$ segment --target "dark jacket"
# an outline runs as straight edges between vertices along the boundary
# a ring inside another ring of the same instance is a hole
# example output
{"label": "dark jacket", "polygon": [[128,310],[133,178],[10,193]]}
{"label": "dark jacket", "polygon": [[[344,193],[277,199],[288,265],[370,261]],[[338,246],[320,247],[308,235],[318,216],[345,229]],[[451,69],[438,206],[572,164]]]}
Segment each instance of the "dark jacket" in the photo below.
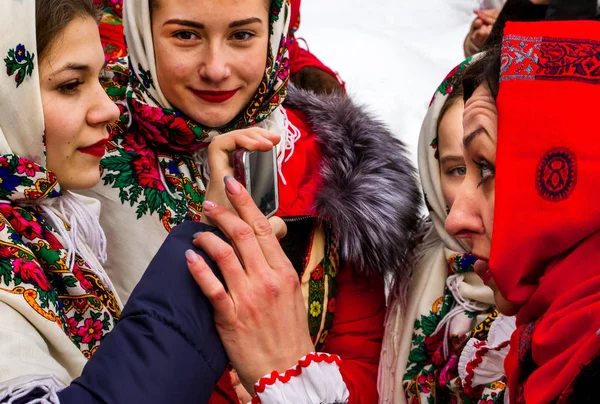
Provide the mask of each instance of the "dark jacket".
{"label": "dark jacket", "polygon": [[[185,222],[172,231],[154,258],[129,300],[116,327],[105,339],[96,353],[86,365],[81,376],[57,395],[62,404],[123,403],[170,403],[207,402],[217,381],[226,369],[228,359],[214,325],[211,305],[189,273],[186,262],[185,251],[194,248],[192,244],[193,234],[202,231],[215,231],[212,227],[197,223]],[[47,391],[38,387],[19,399],[17,403],[26,403],[38,398],[47,397]],[[203,252],[196,250],[209,264],[214,265]],[[216,274],[222,279],[218,269],[213,266]]]}

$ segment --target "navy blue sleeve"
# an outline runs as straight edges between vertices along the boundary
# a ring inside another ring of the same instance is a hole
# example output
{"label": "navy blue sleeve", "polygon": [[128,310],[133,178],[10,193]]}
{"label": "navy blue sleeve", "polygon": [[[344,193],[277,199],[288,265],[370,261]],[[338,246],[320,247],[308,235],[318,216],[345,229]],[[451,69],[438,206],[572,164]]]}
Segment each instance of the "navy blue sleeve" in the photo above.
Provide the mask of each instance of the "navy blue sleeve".
{"label": "navy blue sleeve", "polygon": [[203,231],[211,231],[222,237],[213,227],[191,222],[185,222],[174,229],[154,258],[130,298],[116,327],[104,340],[96,353],[86,365],[81,376],[59,394],[61,403],[158,403],[207,403],[215,385],[226,369],[228,359],[214,325],[212,307],[188,271],[185,255],[186,249],[193,249],[203,257],[222,281],[220,272],[214,263],[192,245],[193,234]]}

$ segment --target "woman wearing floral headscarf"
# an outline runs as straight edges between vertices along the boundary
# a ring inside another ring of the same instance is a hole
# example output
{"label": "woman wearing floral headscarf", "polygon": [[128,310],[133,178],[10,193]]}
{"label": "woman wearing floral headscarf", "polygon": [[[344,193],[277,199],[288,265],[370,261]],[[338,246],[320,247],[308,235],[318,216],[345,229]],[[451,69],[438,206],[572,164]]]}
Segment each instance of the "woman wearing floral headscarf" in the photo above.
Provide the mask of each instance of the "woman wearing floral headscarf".
{"label": "woman wearing floral headscarf", "polygon": [[474,346],[484,344],[486,348],[507,341],[513,328],[510,320],[499,316],[494,309],[492,291],[484,285],[473,271],[474,258],[469,254],[469,242],[452,237],[444,230],[444,223],[464,176],[465,166],[461,145],[463,109],[461,75],[472,59],[468,59],[453,70],[444,80],[436,92],[422,126],[419,144],[419,162],[421,181],[430,213],[430,222],[425,224],[426,234],[421,246],[420,259],[415,267],[412,280],[408,286],[408,302],[403,304],[401,290],[407,287],[399,278],[392,289],[380,367],[379,389],[381,403],[464,402],[484,400],[502,401],[504,393],[505,381],[502,369],[502,361],[507,349],[487,355],[485,363],[472,368],[478,374],[485,373],[486,379],[466,380],[461,372],[479,349]]}
{"label": "woman wearing floral headscarf", "polygon": [[[105,257],[106,241],[97,217],[97,201],[74,196],[72,192],[92,187],[99,181],[99,165],[108,135],[107,127],[118,115],[118,109],[106,95],[100,83],[104,60],[97,25],[98,11],[89,0],[58,0],[12,1],[2,3],[0,32],[3,68],[0,76],[0,402],[87,403],[167,402],[207,401],[226,366],[227,358],[214,326],[209,304],[185,267],[185,249],[192,248],[191,235],[204,229],[204,225],[189,223],[178,228],[166,242],[124,309],[101,264]],[[165,262],[179,266],[171,271],[167,282],[157,282]],[[189,374],[184,378],[171,369]]]}
{"label": "woman wearing floral headscarf", "polygon": [[385,307],[383,274],[401,271],[404,251],[417,222],[419,199],[411,165],[404,154],[404,148],[386,129],[343,95],[324,99],[288,87],[289,80],[287,42],[290,3],[280,0],[253,0],[242,3],[217,1],[125,1],[124,24],[129,56],[128,64],[111,64],[112,81],[105,91],[119,102],[122,114],[102,163],[104,184],[92,193],[102,201],[104,215],[100,218],[109,240],[107,270],[124,299],[144,272],[146,264],[171,229],[186,219],[200,221],[207,187],[222,201],[223,178],[229,171],[212,167],[209,186],[207,147],[216,138],[211,149],[220,160],[236,147],[257,148],[258,143],[281,141],[279,146],[280,216],[288,220],[288,236],[281,240],[301,279],[311,337],[316,349],[342,356],[341,369],[353,399],[364,402],[376,401],[376,378]]}
{"label": "woman wearing floral headscarf", "polygon": [[[493,290],[497,307],[504,313],[516,315],[517,330],[511,336],[510,350],[504,363],[511,403],[594,403],[598,401],[597,385],[600,363],[600,210],[595,202],[600,178],[600,149],[595,141],[596,101],[600,95],[597,56],[600,52],[600,24],[596,21],[546,21],[533,23],[506,23],[501,50],[493,50],[472,69],[465,83],[464,146],[467,174],[446,223],[449,234],[473,239],[473,252],[478,259],[474,269]],[[574,3],[582,7],[589,19],[596,19],[595,2],[570,0],[561,4],[572,13]]]}

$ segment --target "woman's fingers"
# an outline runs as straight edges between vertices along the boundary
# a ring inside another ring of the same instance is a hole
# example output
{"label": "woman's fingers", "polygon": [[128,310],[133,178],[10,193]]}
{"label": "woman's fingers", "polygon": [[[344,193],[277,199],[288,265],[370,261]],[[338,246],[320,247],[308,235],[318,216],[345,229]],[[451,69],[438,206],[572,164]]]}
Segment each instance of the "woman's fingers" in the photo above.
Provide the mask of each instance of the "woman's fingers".
{"label": "woman's fingers", "polygon": [[211,269],[206,263],[202,257],[197,254],[191,249],[186,252],[186,257],[189,270],[194,279],[201,289],[204,294],[209,300],[218,314],[226,321],[231,320],[235,313],[233,303],[220,280],[215,275]]}
{"label": "woman's fingers", "polygon": [[[212,235],[229,248],[222,247],[217,250],[217,246],[212,245],[209,239],[210,233],[201,241],[199,236],[194,244],[202,249],[214,259],[222,270],[225,277],[225,272],[217,258],[225,262],[235,261],[241,269],[240,258],[244,266],[246,272],[252,272],[253,270],[267,268],[269,264],[262,253],[263,252],[255,234],[254,229],[247,223],[235,214],[222,206],[216,205],[209,201],[205,201],[204,205],[204,212],[215,226],[217,226],[227,237],[233,243],[235,250],[217,237]],[[270,226],[267,220],[267,224],[270,232]],[[229,286],[229,281],[226,277],[226,281]],[[235,254],[236,250],[239,258]]]}
{"label": "woman's fingers", "polygon": [[241,186],[234,178],[229,176],[225,178],[226,191],[227,196],[231,204],[238,214],[240,218],[251,226],[267,261],[273,268],[281,268],[286,266],[289,262],[279,243],[279,242],[269,222],[256,205],[246,189]]}
{"label": "woman's fingers", "polygon": [[273,233],[278,240],[280,240],[287,235],[287,226],[284,221],[280,217],[274,216],[268,219],[271,226]]}
{"label": "woman's fingers", "polygon": [[209,150],[218,151],[225,153],[230,153],[238,149],[245,149],[253,151],[257,150],[264,151],[271,150],[272,146],[278,144],[281,136],[261,128],[251,128],[232,132],[215,137],[211,142],[209,146]]}
{"label": "woman's fingers", "polygon": [[203,250],[219,267],[224,278],[225,282],[230,290],[239,290],[246,287],[246,279],[244,269],[233,248],[227,243],[212,233],[206,232],[198,235],[193,242],[194,246]]}
{"label": "woman's fingers", "polygon": [[496,21],[498,17],[500,10],[492,9],[488,9],[490,10],[475,10],[475,14],[479,17],[478,18],[482,20],[484,24],[489,25],[493,25]]}

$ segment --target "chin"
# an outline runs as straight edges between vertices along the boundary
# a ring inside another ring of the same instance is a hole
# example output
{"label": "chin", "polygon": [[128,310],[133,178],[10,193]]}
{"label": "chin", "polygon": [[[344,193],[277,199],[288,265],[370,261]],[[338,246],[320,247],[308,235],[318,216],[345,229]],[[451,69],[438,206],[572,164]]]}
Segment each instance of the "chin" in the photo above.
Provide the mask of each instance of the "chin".
{"label": "chin", "polygon": [[235,118],[235,115],[231,116],[230,114],[225,115],[213,114],[209,115],[205,114],[196,114],[196,116],[192,116],[188,115],[195,121],[204,126],[210,128],[219,128],[225,126]]}
{"label": "chin", "polygon": [[98,166],[98,169],[92,172],[87,173],[83,175],[81,174],[71,178],[67,181],[61,181],[59,176],[59,182],[62,189],[66,190],[77,191],[81,191],[90,189],[96,186],[100,182],[101,176],[100,171]]}
{"label": "chin", "polygon": [[497,308],[503,315],[508,316],[514,316],[519,312],[521,307],[515,304],[511,303],[504,299],[504,297],[496,290],[494,290],[494,298]]}

